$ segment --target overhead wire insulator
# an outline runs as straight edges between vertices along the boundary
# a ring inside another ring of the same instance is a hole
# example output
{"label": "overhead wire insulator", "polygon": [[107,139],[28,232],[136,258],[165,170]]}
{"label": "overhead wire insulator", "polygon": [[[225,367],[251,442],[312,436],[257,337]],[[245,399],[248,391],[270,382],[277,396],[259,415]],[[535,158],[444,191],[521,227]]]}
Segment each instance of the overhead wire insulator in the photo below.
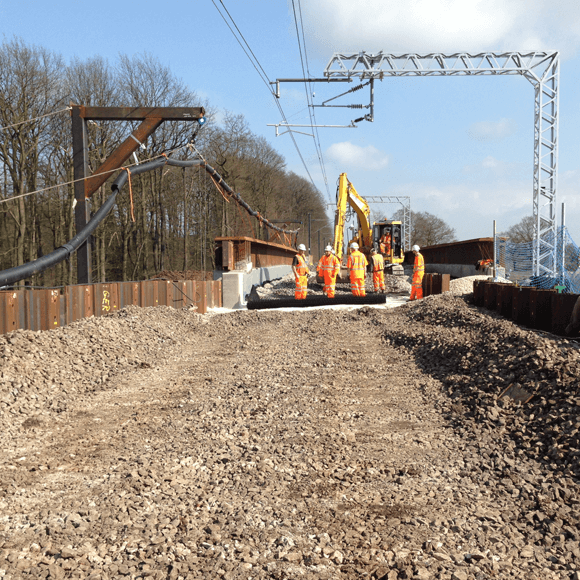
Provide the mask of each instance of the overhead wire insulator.
{"label": "overhead wire insulator", "polygon": [[352,105],[347,105],[348,108],[355,109],[363,109],[364,107],[364,105],[360,104],[350,104]]}
{"label": "overhead wire insulator", "polygon": [[344,94],[352,93],[357,91],[363,88],[369,84],[369,82],[367,82],[354,87],[345,93]]}

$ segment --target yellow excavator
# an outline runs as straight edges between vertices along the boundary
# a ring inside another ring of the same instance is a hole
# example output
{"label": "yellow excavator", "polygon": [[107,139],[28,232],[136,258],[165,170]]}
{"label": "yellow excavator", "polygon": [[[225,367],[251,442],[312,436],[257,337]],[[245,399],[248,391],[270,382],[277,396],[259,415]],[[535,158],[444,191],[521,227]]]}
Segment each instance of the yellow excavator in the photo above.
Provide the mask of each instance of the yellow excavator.
{"label": "yellow excavator", "polygon": [[346,267],[346,256],[343,256],[344,248],[344,233],[347,204],[351,206],[358,218],[358,229],[352,239],[348,241],[348,245],[353,242],[358,243],[360,251],[365,254],[370,263],[370,252],[373,247],[382,253],[385,261],[385,272],[392,274],[403,274],[404,251],[402,225],[400,221],[381,220],[370,225],[370,209],[367,202],[357,192],[352,183],[348,181],[346,173],[341,173],[339,179],[335,219],[333,247],[336,255],[341,262],[340,280],[348,279],[348,271]]}

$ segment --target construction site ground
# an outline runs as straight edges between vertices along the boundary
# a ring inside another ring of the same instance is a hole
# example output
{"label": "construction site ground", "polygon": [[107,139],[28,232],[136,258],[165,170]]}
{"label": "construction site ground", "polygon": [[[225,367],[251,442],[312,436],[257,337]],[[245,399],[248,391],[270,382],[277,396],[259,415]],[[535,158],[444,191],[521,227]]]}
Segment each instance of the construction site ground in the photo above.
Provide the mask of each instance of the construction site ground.
{"label": "construction site ground", "polygon": [[[394,308],[350,308],[287,312],[257,310],[200,315],[191,310],[131,307],[106,317],[86,319],[50,332],[17,331],[0,338],[0,577],[5,579],[72,578],[345,579],[580,579],[579,410],[579,350],[575,341],[529,331],[473,305],[467,296],[444,294]],[[523,405],[501,394],[515,384],[533,398]]]}

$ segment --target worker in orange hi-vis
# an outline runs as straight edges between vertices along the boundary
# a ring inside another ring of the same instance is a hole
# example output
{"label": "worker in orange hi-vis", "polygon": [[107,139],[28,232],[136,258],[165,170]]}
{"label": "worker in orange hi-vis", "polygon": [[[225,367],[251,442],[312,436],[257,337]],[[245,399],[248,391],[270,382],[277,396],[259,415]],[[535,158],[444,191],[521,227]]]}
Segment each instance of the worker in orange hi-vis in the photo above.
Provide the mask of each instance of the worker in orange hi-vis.
{"label": "worker in orange hi-vis", "polygon": [[424,276],[425,270],[424,258],[420,252],[420,247],[417,245],[413,245],[412,250],[415,256],[412,280],[412,286],[410,300],[417,300],[423,298],[422,284],[422,280]]}
{"label": "worker in orange hi-vis", "polygon": [[385,255],[389,257],[391,253],[391,235],[387,230],[379,240],[379,246],[381,254]]}
{"label": "worker in orange hi-vis", "polygon": [[298,245],[298,252],[293,259],[292,268],[295,278],[296,285],[295,290],[295,299],[305,299],[307,296],[307,283],[309,270],[305,255],[306,253],[306,248],[304,244]]}
{"label": "worker in orange hi-vis", "polygon": [[375,248],[372,248],[371,252],[371,256],[373,273],[373,283],[375,292],[385,292],[384,265],[384,260],[382,255],[377,252]]}
{"label": "worker in orange hi-vis", "polygon": [[335,293],[336,278],[340,268],[340,263],[337,257],[332,252],[333,248],[329,245],[325,249],[325,253],[319,261],[317,267],[317,272],[324,280],[323,293],[329,298],[335,298]]}
{"label": "worker in orange hi-vis", "polygon": [[359,247],[357,243],[351,243],[351,253],[348,258],[347,265],[350,272],[351,292],[356,296],[366,296],[365,281],[366,269],[368,262],[365,256],[359,251]]}

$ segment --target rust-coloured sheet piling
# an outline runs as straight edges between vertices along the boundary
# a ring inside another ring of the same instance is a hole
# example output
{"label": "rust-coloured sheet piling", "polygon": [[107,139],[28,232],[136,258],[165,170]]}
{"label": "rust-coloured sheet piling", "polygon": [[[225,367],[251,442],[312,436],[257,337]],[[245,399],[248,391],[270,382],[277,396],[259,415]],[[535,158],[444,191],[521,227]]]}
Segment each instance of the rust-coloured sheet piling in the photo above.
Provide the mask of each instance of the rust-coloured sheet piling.
{"label": "rust-coloured sheet piling", "polygon": [[512,312],[512,306],[514,298],[514,295],[516,288],[513,284],[502,284],[501,291],[498,296],[499,300],[499,305],[498,312],[503,316],[507,318],[511,318]]}
{"label": "rust-coloured sheet piling", "polygon": [[550,332],[552,329],[552,294],[556,294],[555,290],[545,290],[539,289],[533,293],[530,302],[530,316],[529,327]]}
{"label": "rust-coloured sheet piling", "polygon": [[7,333],[16,330],[20,327],[19,318],[19,292],[15,291],[2,291],[0,294],[0,333]]}
{"label": "rust-coloured sheet piling", "polygon": [[130,305],[138,306],[141,304],[140,289],[140,284],[137,282],[118,282],[119,294],[119,307],[123,308]]}
{"label": "rust-coloured sheet piling", "polygon": [[68,324],[80,319],[89,317],[94,315],[94,285],[75,285],[66,287],[64,291],[66,315],[65,318]]}
{"label": "rust-coloured sheet piling", "polygon": [[532,295],[536,290],[535,288],[527,287],[520,287],[516,300],[516,315],[513,321],[521,325],[528,325],[530,320],[530,303]]}
{"label": "rust-coloured sheet piling", "polygon": [[501,315],[512,319],[515,323],[533,329],[541,330],[564,336],[565,329],[569,322],[578,295],[566,294],[558,294],[554,289],[538,289],[534,287],[520,287],[512,285],[477,281],[474,285],[474,303],[478,306],[482,305],[490,310],[495,308]]}
{"label": "rust-coloured sheet piling", "polygon": [[426,297],[431,295],[432,293],[432,274],[425,274],[422,280],[422,288],[423,296]]}
{"label": "rust-coloured sheet piling", "polygon": [[20,329],[47,330],[69,324],[79,319],[111,313],[129,305],[152,307],[161,305],[179,308],[196,306],[198,313],[206,313],[208,309],[222,306],[221,281],[203,281],[183,280],[179,281],[151,280],[140,282],[126,282],[68,286],[61,289],[34,289],[28,288],[20,290],[0,291],[0,333],[5,333]]}
{"label": "rust-coloured sheet piling", "polygon": [[196,302],[197,310],[198,313],[203,314],[207,313],[208,303],[207,298],[207,286],[205,282],[197,282],[197,288],[198,302]]}
{"label": "rust-coloured sheet piling", "polygon": [[48,330],[60,327],[60,302],[59,295],[60,293],[58,289],[36,289],[32,291],[27,291],[25,295],[28,301],[28,309],[30,313],[29,320],[27,326],[30,330]]}
{"label": "rust-coloured sheet piling", "polygon": [[141,285],[141,297],[142,301],[141,306],[144,307],[155,307],[159,305],[158,281],[144,281],[140,283]]}
{"label": "rust-coloured sheet piling", "polygon": [[95,316],[100,316],[114,312],[116,312],[119,308],[119,304],[118,285],[115,283],[94,284],[95,291],[94,292],[94,308]]}
{"label": "rust-coloured sheet piling", "polygon": [[580,296],[577,294],[560,294],[554,293],[551,297],[552,321],[551,331],[555,334],[564,335],[566,326],[568,325],[576,302]]}

